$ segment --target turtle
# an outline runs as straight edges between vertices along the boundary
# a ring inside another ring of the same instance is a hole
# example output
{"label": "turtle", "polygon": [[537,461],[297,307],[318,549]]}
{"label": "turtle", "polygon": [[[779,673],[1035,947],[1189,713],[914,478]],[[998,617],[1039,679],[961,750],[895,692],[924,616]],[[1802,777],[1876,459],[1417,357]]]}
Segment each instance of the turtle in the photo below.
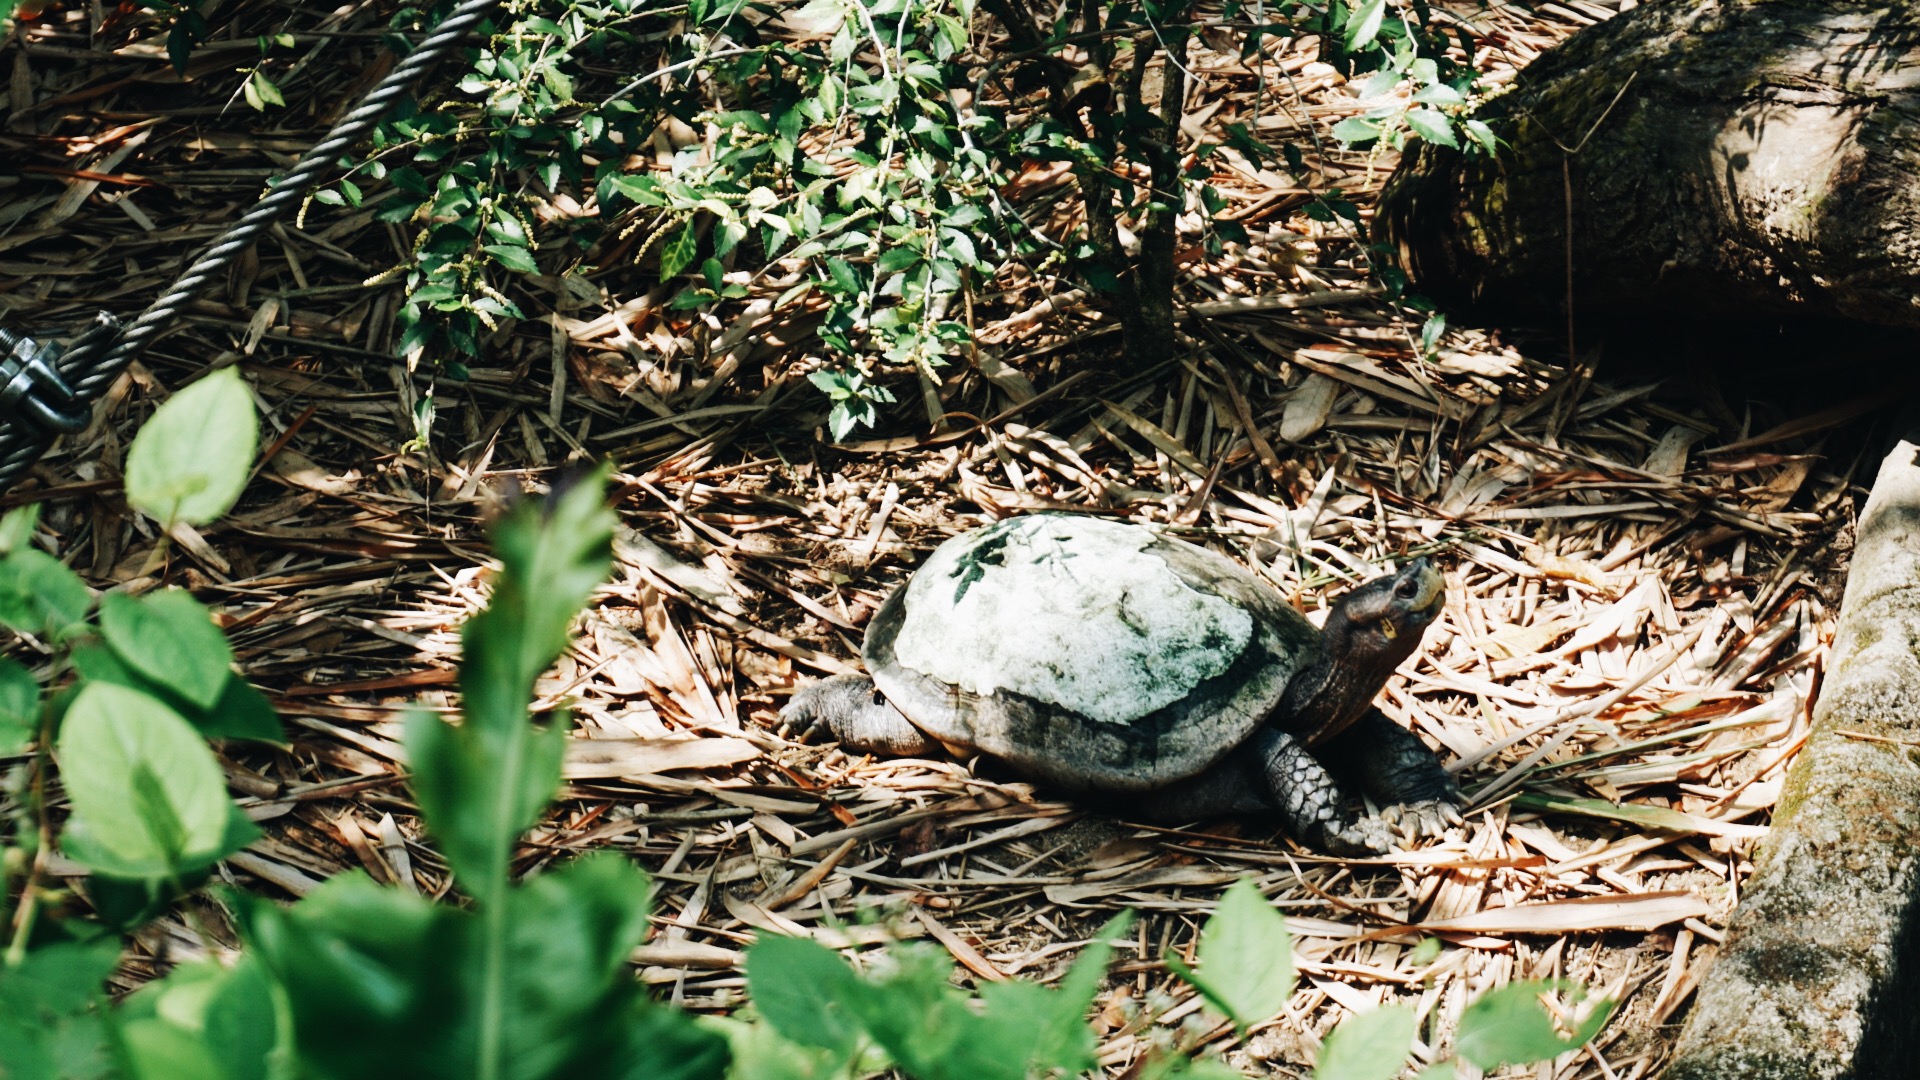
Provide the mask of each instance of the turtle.
{"label": "turtle", "polygon": [[[939,545],[871,617],[861,647],[867,675],[840,675],[800,688],[780,714],[795,730],[827,733],[853,751],[897,756],[986,755],[1020,777],[1155,820],[1192,820],[1224,814],[1273,812],[1296,840],[1336,854],[1361,855],[1389,851],[1396,833],[1430,833],[1459,822],[1460,790],[1433,752],[1371,703],[1389,676],[1414,650],[1445,602],[1443,576],[1425,556],[1346,592],[1317,629],[1251,571],[1225,556],[1138,525],[1090,515],[1049,512],[1012,517],[952,537]],[[1356,781],[1387,808],[1377,817],[1358,812],[1343,781]]]}

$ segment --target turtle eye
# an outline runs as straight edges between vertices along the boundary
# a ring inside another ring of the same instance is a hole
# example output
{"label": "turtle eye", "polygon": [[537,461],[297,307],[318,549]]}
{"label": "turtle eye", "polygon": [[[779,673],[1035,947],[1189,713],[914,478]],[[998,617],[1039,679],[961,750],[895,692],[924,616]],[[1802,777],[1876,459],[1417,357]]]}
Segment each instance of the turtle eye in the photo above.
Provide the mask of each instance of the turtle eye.
{"label": "turtle eye", "polygon": [[1399,581],[1396,585],[1394,591],[1397,597],[1407,600],[1415,599],[1420,591],[1418,582],[1410,578]]}

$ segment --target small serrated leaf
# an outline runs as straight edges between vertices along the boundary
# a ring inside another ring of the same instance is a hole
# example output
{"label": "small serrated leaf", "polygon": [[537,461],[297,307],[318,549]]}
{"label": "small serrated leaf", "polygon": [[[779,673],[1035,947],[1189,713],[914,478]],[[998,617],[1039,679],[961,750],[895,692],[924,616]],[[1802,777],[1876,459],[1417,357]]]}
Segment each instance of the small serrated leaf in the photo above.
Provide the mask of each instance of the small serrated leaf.
{"label": "small serrated leaf", "polygon": [[1414,100],[1423,104],[1457,106],[1466,104],[1466,98],[1461,93],[1445,83],[1435,83],[1425,87],[1414,95]]}
{"label": "small serrated leaf", "polygon": [[1492,129],[1484,122],[1472,119],[1465,121],[1463,126],[1468,136],[1488,153],[1494,153],[1498,150],[1499,141]]}
{"label": "small serrated leaf", "polygon": [[1345,24],[1345,51],[1351,54],[1367,47],[1378,34],[1384,21],[1387,0],[1363,0],[1349,14]]}
{"label": "small serrated leaf", "polygon": [[1409,127],[1426,141],[1451,148],[1458,148],[1458,140],[1447,117],[1436,110],[1423,108],[1411,110],[1406,114],[1406,120]]}
{"label": "small serrated leaf", "polygon": [[663,280],[674,278],[693,262],[698,250],[698,239],[693,223],[690,219],[669,239],[662,246],[660,256],[660,276]]}
{"label": "small serrated leaf", "polygon": [[1335,138],[1349,145],[1356,145],[1378,138],[1382,129],[1380,121],[1357,116],[1343,119],[1334,126],[1332,133]]}
{"label": "small serrated leaf", "polygon": [[495,261],[505,268],[518,273],[532,274],[537,273],[538,268],[531,254],[525,247],[508,244],[493,244],[484,246],[484,250],[494,257]]}

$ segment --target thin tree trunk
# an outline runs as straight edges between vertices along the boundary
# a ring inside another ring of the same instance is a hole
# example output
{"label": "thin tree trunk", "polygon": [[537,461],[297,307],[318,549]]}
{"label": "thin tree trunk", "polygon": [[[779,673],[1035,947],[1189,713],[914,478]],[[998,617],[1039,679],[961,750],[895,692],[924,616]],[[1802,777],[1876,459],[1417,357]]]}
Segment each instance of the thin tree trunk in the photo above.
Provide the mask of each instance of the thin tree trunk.
{"label": "thin tree trunk", "polygon": [[[1177,34],[1165,43],[1166,53],[1160,68],[1159,109],[1155,116],[1157,131],[1134,147],[1149,168],[1149,188],[1139,236],[1140,241],[1132,303],[1124,311],[1128,368],[1138,371],[1167,360],[1176,354],[1174,292],[1178,271],[1175,260],[1178,217],[1185,205],[1177,140],[1186,97],[1185,65],[1188,53],[1187,37]],[[1143,93],[1146,64],[1161,36],[1150,31],[1135,37],[1136,66],[1126,88],[1126,103],[1146,115],[1150,112]]]}

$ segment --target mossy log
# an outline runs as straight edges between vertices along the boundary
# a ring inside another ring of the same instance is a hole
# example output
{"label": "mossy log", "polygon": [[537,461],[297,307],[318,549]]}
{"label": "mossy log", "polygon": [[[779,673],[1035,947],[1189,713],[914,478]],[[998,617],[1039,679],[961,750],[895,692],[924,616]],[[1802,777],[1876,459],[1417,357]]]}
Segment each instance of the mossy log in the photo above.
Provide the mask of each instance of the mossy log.
{"label": "mossy log", "polygon": [[1511,145],[1492,158],[1426,145],[1407,155],[1382,196],[1376,234],[1396,249],[1418,290],[1450,307],[1505,321],[1552,317],[1572,298],[1576,310],[1621,313],[1665,312],[1735,318],[1828,317],[1920,328],[1920,1],[1867,3],[1813,0],[1653,1],[1578,34],[1542,56],[1480,114]]}

